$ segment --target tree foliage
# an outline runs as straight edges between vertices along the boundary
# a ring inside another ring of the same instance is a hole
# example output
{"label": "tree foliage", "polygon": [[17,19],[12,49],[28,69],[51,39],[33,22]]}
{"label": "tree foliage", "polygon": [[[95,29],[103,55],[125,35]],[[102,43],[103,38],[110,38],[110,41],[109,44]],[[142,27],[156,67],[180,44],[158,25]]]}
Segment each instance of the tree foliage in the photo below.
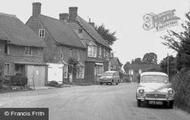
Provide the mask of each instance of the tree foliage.
{"label": "tree foliage", "polygon": [[110,30],[104,27],[106,26],[102,25],[100,26],[95,26],[96,31],[100,34],[103,39],[107,41],[105,42],[108,42],[109,45],[111,45],[117,40],[116,33],[117,32],[110,32]]}
{"label": "tree foliage", "polygon": [[77,65],[79,64],[79,61],[73,57],[70,57],[68,60],[68,73],[75,74],[76,74],[76,73],[78,69]]}
{"label": "tree foliage", "polygon": [[[177,71],[176,66],[176,58],[171,55],[172,56],[168,56],[162,59],[164,60],[161,60],[160,65],[161,71],[168,74],[168,71],[171,76],[176,74]],[[169,68],[169,72],[168,70]]]}
{"label": "tree foliage", "polygon": [[162,43],[177,52],[176,62],[177,66],[177,70],[181,70],[181,68],[186,67],[190,67],[190,13],[188,13],[185,15],[187,19],[185,23],[186,24],[182,24],[182,28],[185,30],[182,32],[177,32],[170,30],[172,31],[168,31],[168,32],[169,33],[161,38],[165,40],[166,41]]}
{"label": "tree foliage", "polygon": [[143,60],[142,58],[143,63],[150,64],[157,64],[157,55],[153,52],[149,52],[151,53],[146,53],[143,58]]}

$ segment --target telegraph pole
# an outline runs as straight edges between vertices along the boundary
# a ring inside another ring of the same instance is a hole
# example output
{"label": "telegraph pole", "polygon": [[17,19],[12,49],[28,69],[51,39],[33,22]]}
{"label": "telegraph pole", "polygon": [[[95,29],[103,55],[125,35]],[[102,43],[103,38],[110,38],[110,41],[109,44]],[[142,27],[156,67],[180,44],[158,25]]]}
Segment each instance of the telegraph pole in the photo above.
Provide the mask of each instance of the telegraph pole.
{"label": "telegraph pole", "polygon": [[170,63],[169,58],[169,54],[167,54],[167,59],[168,57],[167,62],[167,72],[169,79],[170,82]]}

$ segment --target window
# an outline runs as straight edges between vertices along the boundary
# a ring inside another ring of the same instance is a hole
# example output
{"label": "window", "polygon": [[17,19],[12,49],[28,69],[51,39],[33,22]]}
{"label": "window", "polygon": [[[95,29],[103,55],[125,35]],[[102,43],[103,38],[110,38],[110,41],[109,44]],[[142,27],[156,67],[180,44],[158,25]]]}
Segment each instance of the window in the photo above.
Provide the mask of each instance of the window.
{"label": "window", "polygon": [[77,60],[80,61],[80,51],[77,51]]}
{"label": "window", "polygon": [[4,73],[6,75],[10,75],[10,64],[5,64]]}
{"label": "window", "polygon": [[64,76],[64,78],[67,78],[68,76],[68,66],[66,64],[63,68]]}
{"label": "window", "polygon": [[25,47],[25,54],[28,55],[32,55],[32,48],[30,47]]}
{"label": "window", "polygon": [[64,59],[64,55],[62,50],[60,48],[60,59],[63,60]]}
{"label": "window", "polygon": [[80,66],[78,72],[77,70],[76,78],[79,79],[83,79],[84,77],[84,66]]}
{"label": "window", "polygon": [[72,57],[73,56],[72,51],[72,49],[69,49],[69,56]]}
{"label": "window", "polygon": [[99,47],[99,52],[98,57],[101,58],[102,58],[102,49],[103,48]]}
{"label": "window", "polygon": [[100,75],[104,72],[104,66],[102,65],[97,65],[95,68],[95,72],[94,70],[95,74],[94,72],[95,76]]}
{"label": "window", "polygon": [[88,57],[97,57],[97,46],[93,45],[89,45],[88,48]]}
{"label": "window", "polygon": [[45,38],[45,29],[39,29],[39,37],[41,38]]}
{"label": "window", "polygon": [[103,48],[103,55],[104,59],[106,55],[106,50],[107,49]]}
{"label": "window", "polygon": [[9,45],[6,44],[5,47],[5,54],[9,55],[10,54]]}
{"label": "window", "polygon": [[82,33],[83,30],[82,29],[78,29],[78,33]]}

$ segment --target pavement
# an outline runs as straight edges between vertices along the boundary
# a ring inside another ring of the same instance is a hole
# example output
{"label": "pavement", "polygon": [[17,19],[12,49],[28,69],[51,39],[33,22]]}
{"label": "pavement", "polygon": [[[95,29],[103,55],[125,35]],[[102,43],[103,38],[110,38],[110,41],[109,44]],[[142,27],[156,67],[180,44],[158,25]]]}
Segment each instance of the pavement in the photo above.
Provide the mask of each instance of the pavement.
{"label": "pavement", "polygon": [[83,86],[75,86],[62,88],[50,89],[42,89],[31,91],[0,94],[0,108],[7,107],[49,107],[49,120],[190,120],[190,114],[187,113],[176,108],[170,109],[163,107],[146,106],[139,109],[136,104],[135,92],[137,85],[128,83],[121,83],[123,84],[107,86],[105,85],[99,86],[101,85]]}

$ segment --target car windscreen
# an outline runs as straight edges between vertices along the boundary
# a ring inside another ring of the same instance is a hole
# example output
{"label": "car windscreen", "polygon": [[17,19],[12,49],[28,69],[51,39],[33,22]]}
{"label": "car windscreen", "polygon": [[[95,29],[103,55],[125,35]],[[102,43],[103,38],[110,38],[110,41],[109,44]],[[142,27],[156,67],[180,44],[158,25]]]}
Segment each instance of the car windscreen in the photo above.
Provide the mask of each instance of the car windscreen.
{"label": "car windscreen", "polygon": [[168,77],[167,76],[157,75],[143,75],[145,76],[141,76],[141,78],[140,82],[143,83],[163,83],[168,82]]}
{"label": "car windscreen", "polygon": [[113,76],[113,73],[103,73],[102,76]]}

